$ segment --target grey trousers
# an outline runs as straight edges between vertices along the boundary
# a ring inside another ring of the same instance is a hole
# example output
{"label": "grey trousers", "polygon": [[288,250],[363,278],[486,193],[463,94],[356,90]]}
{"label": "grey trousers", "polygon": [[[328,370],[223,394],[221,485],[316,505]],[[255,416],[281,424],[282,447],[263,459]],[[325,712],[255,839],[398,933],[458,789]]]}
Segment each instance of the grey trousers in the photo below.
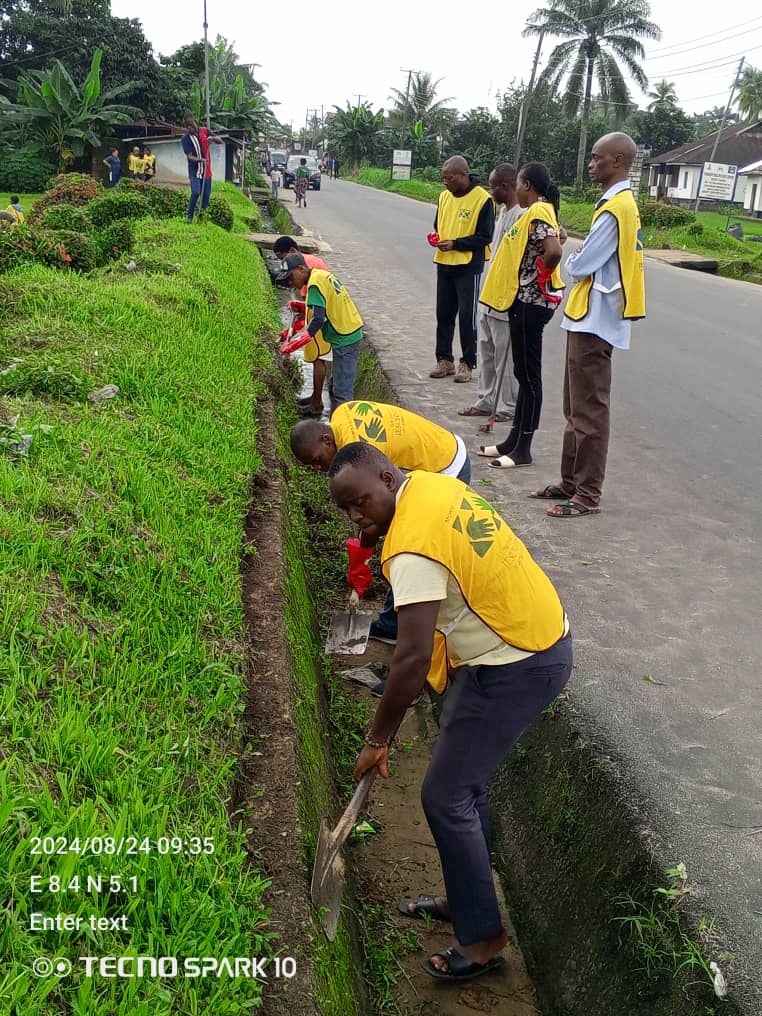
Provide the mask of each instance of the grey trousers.
{"label": "grey trousers", "polygon": [[480,311],[478,319],[477,359],[479,367],[479,376],[477,396],[473,407],[491,414],[493,408],[498,375],[504,356],[508,356],[497,411],[510,416],[514,416],[518,387],[514,373],[512,359],[510,352],[510,327],[508,319],[504,321]]}
{"label": "grey trousers", "polygon": [[466,946],[498,935],[502,924],[494,886],[490,858],[490,831],[487,792],[492,775],[523,732],[564,688],[572,671],[572,640],[570,634],[548,649],[519,662],[503,666],[462,667],[457,670],[443,703],[439,736],[420,792],[424,811],[439,853],[445,888],[457,941]]}

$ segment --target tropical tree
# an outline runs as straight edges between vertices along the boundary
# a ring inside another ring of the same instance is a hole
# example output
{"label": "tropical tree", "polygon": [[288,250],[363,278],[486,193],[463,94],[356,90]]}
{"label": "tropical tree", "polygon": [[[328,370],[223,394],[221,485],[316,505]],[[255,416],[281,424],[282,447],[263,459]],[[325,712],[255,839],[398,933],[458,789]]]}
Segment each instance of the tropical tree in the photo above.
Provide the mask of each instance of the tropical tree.
{"label": "tropical tree", "polygon": [[22,140],[36,144],[40,150],[51,154],[58,160],[60,168],[64,169],[78,157],[84,154],[87,146],[100,147],[113,127],[126,123],[143,114],[141,110],[126,105],[114,104],[112,100],[132,89],[135,82],[127,82],[106,92],[101,91],[100,68],[103,52],[98,48],[93,55],[89,72],[81,91],[76,85],[62,63],[56,58],[43,70],[24,71],[18,82],[16,101],[4,107],[4,115],[20,126]]}
{"label": "tropical tree", "polygon": [[648,92],[648,97],[652,100],[647,107],[649,111],[665,107],[675,107],[677,103],[677,95],[674,83],[663,79],[657,82],[652,90]]}
{"label": "tropical tree", "polygon": [[552,51],[541,79],[553,88],[558,88],[565,77],[566,83],[563,99],[567,114],[581,116],[581,126],[577,158],[576,189],[581,191],[592,100],[593,78],[597,77],[600,100],[605,107],[629,103],[629,93],[621,65],[644,92],[649,82],[640,62],[645,58],[645,51],[640,39],[660,39],[660,28],[649,19],[650,7],[646,0],[550,0],[547,7],[537,9],[529,18],[523,34],[527,36],[548,35],[563,39]]}
{"label": "tropical tree", "polygon": [[665,153],[694,138],[694,121],[680,108],[671,104],[655,105],[653,109],[635,111],[627,121],[626,129],[637,142],[650,149],[653,155]]}
{"label": "tropical tree", "polygon": [[381,148],[383,137],[383,108],[374,114],[370,105],[363,103],[353,107],[348,102],[345,110],[335,105],[335,114],[327,123],[327,137],[329,149],[350,169],[355,168],[365,162],[373,163]]}
{"label": "tropical tree", "polygon": [[734,125],[738,123],[738,117],[735,113],[730,112],[725,120],[725,106],[716,106],[711,109],[707,110],[700,114],[693,114],[694,126],[694,135],[697,139],[705,137],[710,134],[717,131],[720,125],[724,121],[726,126]]}
{"label": "tropical tree", "polygon": [[762,114],[762,70],[747,65],[742,73],[736,105],[741,116],[751,121],[759,119]]}
{"label": "tropical tree", "polygon": [[[221,130],[246,130],[256,133],[261,133],[274,124],[274,117],[263,94],[247,90],[243,74],[238,74],[231,85],[217,75],[210,77],[210,117],[212,129]],[[200,82],[194,81],[191,87],[190,108],[198,121],[205,119],[205,105],[203,91]]]}
{"label": "tropical tree", "polygon": [[415,72],[410,77],[409,88],[404,91],[393,88],[391,96],[393,103],[389,115],[390,126],[395,130],[402,131],[418,122],[422,123],[424,131],[428,133],[441,133],[440,129],[447,118],[447,103],[451,102],[452,98],[436,99],[437,91],[442,79],[434,80],[429,72]]}

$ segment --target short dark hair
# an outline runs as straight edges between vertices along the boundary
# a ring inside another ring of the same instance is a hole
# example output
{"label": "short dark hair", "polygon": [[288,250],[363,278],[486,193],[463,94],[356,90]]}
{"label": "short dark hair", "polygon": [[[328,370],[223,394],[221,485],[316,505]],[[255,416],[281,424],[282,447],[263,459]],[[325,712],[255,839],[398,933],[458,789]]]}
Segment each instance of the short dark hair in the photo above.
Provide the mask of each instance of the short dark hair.
{"label": "short dark hair", "polygon": [[300,160],[300,164],[305,166],[307,161],[305,157],[301,157]]}
{"label": "short dark hair", "polygon": [[552,183],[549,168],[541,162],[529,162],[522,166],[518,175],[528,181],[535,191],[552,204],[558,216],[560,200],[560,193],[558,187]]}
{"label": "short dark hair", "polygon": [[10,203],[13,204],[18,204],[19,202],[19,196],[17,195],[10,195]]}
{"label": "short dark hair", "polygon": [[493,169],[492,173],[497,179],[515,180],[518,174],[514,166],[509,163],[501,163]]}
{"label": "short dark hair", "polygon": [[387,468],[392,465],[389,459],[373,445],[358,441],[346,445],[338,451],[331,464],[328,471],[328,478],[334,477],[346,466],[372,466],[376,465],[382,468]]}
{"label": "short dark hair", "polygon": [[277,254],[282,251],[285,253],[292,249],[299,250],[298,244],[296,242],[291,236],[279,236],[273,244],[273,252]]}
{"label": "short dark hair", "polygon": [[330,432],[329,425],[318,420],[312,419],[304,419],[295,424],[290,433],[290,446],[294,455],[301,460],[302,456],[311,446],[320,441],[323,435]]}

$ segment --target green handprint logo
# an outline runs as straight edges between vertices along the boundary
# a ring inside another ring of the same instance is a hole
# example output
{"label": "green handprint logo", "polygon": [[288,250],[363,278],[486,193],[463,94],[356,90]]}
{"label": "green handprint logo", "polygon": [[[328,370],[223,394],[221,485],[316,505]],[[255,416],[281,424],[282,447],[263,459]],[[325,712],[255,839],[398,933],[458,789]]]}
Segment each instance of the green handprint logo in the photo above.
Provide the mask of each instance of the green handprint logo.
{"label": "green handprint logo", "polygon": [[484,558],[494,544],[495,533],[500,529],[502,524],[493,507],[481,497],[470,492],[462,500],[459,512],[455,517],[452,524],[455,531],[468,536],[472,548],[477,555]]}
{"label": "green handprint logo", "polygon": [[381,420],[377,418],[365,423],[365,435],[370,442],[387,443],[387,433]]}

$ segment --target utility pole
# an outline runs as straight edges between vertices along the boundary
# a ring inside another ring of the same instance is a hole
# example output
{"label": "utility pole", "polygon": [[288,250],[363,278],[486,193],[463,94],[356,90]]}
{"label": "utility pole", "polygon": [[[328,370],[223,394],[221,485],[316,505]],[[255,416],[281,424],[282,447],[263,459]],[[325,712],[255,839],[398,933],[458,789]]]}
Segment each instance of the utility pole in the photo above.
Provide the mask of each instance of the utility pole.
{"label": "utility pole", "polygon": [[[716,135],[710,157],[708,161],[713,163],[716,154],[722,132],[729,114],[735,91],[739,83],[742,71],[745,61],[745,56],[743,56],[739,63],[738,69],[731,88],[727,104]],[[694,208],[694,212],[698,211],[700,203],[700,198],[701,178],[699,178],[696,199]]]}
{"label": "utility pole", "polygon": [[409,105],[409,97],[412,79],[412,75],[420,73],[419,70],[400,68],[400,72],[407,73],[407,83],[405,97],[405,106],[403,111],[403,115],[401,128],[400,141],[401,146],[404,146],[405,140],[405,130],[407,126],[406,122]]}
{"label": "utility pole", "polygon": [[357,100],[357,105],[358,109],[361,103],[361,99],[366,97],[366,96],[360,93],[358,93]]}
{"label": "utility pole", "polygon": [[208,43],[207,2],[204,0],[203,9],[204,49],[204,65],[205,87],[205,116],[207,129],[211,130],[210,117],[210,89],[209,68]]}
{"label": "utility pole", "polygon": [[520,110],[520,118],[519,127],[515,151],[513,161],[514,166],[518,170],[525,132],[529,108],[533,92],[536,74],[539,62],[544,36],[544,31],[541,31],[539,35],[531,72],[529,84],[523,101]]}

